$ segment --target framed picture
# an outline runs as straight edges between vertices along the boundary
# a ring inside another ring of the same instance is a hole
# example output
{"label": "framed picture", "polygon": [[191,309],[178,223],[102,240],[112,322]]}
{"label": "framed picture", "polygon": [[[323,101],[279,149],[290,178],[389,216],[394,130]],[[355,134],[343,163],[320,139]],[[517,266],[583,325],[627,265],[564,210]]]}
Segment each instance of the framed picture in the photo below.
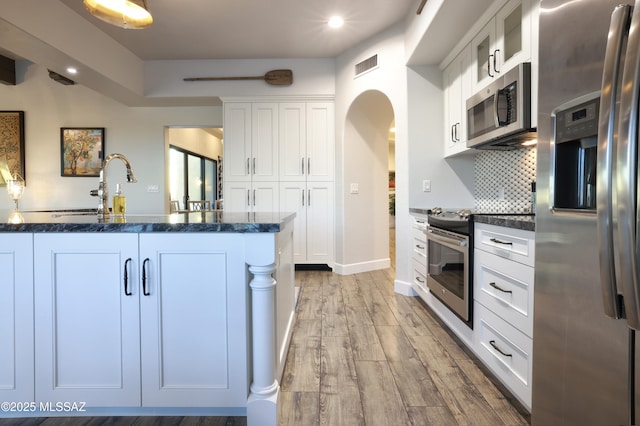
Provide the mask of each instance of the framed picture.
{"label": "framed picture", "polygon": [[99,176],[101,166],[103,157],[105,140],[105,128],[61,128],[61,175],[73,177],[95,177]]}
{"label": "framed picture", "polygon": [[0,185],[6,185],[6,181],[10,179],[17,173],[25,180],[25,147],[24,124],[24,111],[0,111]]}

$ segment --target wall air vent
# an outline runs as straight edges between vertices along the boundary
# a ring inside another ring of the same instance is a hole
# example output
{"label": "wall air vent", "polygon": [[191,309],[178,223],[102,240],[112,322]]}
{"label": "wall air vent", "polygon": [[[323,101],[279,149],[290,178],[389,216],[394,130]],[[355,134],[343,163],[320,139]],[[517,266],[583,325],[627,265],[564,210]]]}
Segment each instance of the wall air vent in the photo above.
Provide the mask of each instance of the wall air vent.
{"label": "wall air vent", "polygon": [[377,54],[376,54],[360,62],[355,65],[355,77],[358,77],[363,74],[369,71],[378,67],[378,58]]}
{"label": "wall air vent", "polygon": [[61,84],[66,85],[74,85],[77,83],[76,82],[66,77],[51,70],[48,70],[49,76],[51,79]]}

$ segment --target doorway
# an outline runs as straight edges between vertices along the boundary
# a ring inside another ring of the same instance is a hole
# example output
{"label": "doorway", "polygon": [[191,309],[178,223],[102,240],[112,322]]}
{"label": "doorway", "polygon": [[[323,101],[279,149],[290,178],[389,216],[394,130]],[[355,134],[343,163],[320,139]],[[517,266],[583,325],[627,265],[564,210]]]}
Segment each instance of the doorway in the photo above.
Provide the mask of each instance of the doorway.
{"label": "doorway", "polygon": [[344,125],[343,160],[344,167],[342,184],[345,189],[343,203],[343,232],[341,253],[343,269],[339,273],[349,274],[387,268],[391,267],[391,257],[396,251],[390,249],[390,241],[395,238],[395,233],[391,234],[391,212],[395,207],[395,136],[390,144],[390,130],[393,126],[395,118],[394,110],[388,97],[380,91],[371,90],[362,93],[354,100],[349,108]]}
{"label": "doorway", "polygon": [[[178,200],[180,210],[187,210],[188,201],[208,200],[213,207],[214,201],[222,198],[222,176],[223,128],[191,127],[168,127],[165,134],[167,154],[167,200]],[[169,201],[166,208],[169,208]]]}

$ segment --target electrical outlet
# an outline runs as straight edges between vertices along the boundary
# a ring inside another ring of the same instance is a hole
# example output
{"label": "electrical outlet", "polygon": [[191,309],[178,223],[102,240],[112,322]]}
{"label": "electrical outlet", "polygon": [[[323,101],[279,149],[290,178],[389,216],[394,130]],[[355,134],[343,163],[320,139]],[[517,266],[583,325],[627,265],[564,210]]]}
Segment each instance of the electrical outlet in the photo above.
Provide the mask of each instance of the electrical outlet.
{"label": "electrical outlet", "polygon": [[350,193],[353,194],[358,194],[359,192],[359,187],[358,183],[351,183],[350,186]]}
{"label": "electrical outlet", "polygon": [[423,180],[423,184],[422,186],[423,192],[430,192],[431,190],[431,181],[429,180]]}
{"label": "electrical outlet", "polygon": [[150,193],[155,193],[159,192],[159,188],[158,185],[148,185],[147,188],[147,192]]}

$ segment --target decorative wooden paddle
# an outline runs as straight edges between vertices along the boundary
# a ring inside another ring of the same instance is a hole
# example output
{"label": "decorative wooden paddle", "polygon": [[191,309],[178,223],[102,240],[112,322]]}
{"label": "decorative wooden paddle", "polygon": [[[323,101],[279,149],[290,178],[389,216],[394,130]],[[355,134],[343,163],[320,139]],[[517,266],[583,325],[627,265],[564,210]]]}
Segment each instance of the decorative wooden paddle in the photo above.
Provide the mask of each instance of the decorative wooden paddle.
{"label": "decorative wooden paddle", "polygon": [[291,85],[293,81],[293,75],[291,70],[285,69],[276,70],[268,71],[264,76],[246,77],[196,77],[184,78],[184,81],[206,81],[229,80],[263,80],[267,83],[273,85],[284,86]]}

